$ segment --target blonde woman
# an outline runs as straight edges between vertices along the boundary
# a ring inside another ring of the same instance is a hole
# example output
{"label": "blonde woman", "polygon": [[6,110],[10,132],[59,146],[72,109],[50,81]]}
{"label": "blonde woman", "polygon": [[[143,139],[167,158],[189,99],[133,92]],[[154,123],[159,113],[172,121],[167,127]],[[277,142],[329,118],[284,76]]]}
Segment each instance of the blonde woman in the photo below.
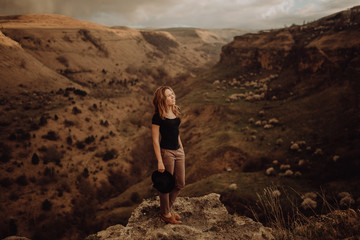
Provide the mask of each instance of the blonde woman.
{"label": "blonde woman", "polygon": [[158,164],[158,171],[162,173],[166,170],[174,176],[175,180],[175,188],[169,193],[159,193],[160,197],[160,218],[166,223],[176,224],[181,223],[179,215],[171,210],[173,204],[180,191],[185,186],[185,155],[179,132],[180,118],[179,108],[175,104],[176,97],[174,91],[169,86],[162,86],[155,90],[153,101],[154,109],[154,114],[152,120],[152,135],[153,145]]}

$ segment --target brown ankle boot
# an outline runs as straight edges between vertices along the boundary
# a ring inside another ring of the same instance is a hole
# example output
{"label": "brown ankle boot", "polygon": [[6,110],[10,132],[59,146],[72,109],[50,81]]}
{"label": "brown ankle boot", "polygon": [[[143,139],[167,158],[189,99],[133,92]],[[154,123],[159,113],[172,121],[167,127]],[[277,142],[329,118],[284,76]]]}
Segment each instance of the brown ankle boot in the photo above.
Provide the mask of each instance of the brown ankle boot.
{"label": "brown ankle boot", "polygon": [[180,220],[181,218],[177,213],[173,212],[171,212],[173,216],[174,216],[176,220]]}
{"label": "brown ankle boot", "polygon": [[180,221],[178,221],[176,220],[174,215],[172,214],[171,213],[171,217],[167,217],[162,214],[160,214],[161,220],[167,224],[169,223],[172,224],[178,224],[182,222]]}

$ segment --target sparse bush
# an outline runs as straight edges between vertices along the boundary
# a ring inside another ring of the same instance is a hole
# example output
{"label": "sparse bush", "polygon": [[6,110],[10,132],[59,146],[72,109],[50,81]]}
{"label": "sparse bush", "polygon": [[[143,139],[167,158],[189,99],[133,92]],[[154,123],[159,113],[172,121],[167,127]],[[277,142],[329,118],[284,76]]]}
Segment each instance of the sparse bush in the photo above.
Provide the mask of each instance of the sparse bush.
{"label": "sparse bush", "polygon": [[109,126],[109,124],[107,120],[103,121],[104,120],[100,120],[100,125],[107,127]]}
{"label": "sparse bush", "polygon": [[82,177],[87,178],[89,177],[89,172],[87,168],[84,168],[83,172],[82,173]]}
{"label": "sparse bush", "polygon": [[74,108],[73,106],[72,113],[76,115],[82,113],[82,111],[75,106]]}
{"label": "sparse bush", "polygon": [[13,183],[14,182],[13,179],[12,179],[8,177],[4,177],[6,178],[2,178],[0,181],[0,186],[5,188],[9,188]]}
{"label": "sparse bush", "polygon": [[73,137],[69,136],[66,138],[67,144],[72,145],[72,138]]}
{"label": "sparse bush", "polygon": [[84,96],[88,95],[87,94],[87,92],[79,89],[76,89],[73,91],[75,95]]}
{"label": "sparse bush", "polygon": [[28,181],[26,175],[24,174],[16,178],[15,182],[19,185],[21,186],[25,186],[28,185]]}
{"label": "sparse bush", "polygon": [[64,126],[66,127],[70,127],[75,125],[76,124],[72,121],[66,120],[65,118],[64,122]]}
{"label": "sparse bush", "polygon": [[48,131],[48,132],[47,134],[42,136],[42,138],[53,141],[56,141],[60,138],[59,137],[56,132],[52,131]]}
{"label": "sparse bush", "polygon": [[114,149],[110,149],[112,150],[107,150],[103,156],[103,160],[106,161],[108,161],[114,158],[117,153],[118,152]]}
{"label": "sparse bush", "polygon": [[50,201],[47,199],[45,199],[42,203],[41,209],[45,211],[50,211],[52,207],[52,205],[51,201]]}
{"label": "sparse bush", "polygon": [[58,188],[57,191],[58,191],[58,195],[56,196],[61,197],[63,196],[63,190]]}
{"label": "sparse bush", "polygon": [[35,152],[32,157],[32,162],[31,160],[32,164],[37,165],[39,162],[39,158],[37,154]]}
{"label": "sparse bush", "polygon": [[76,147],[79,149],[84,149],[85,147],[85,146],[84,142],[80,141],[77,141],[76,143]]}
{"label": "sparse bush", "polygon": [[88,144],[89,144],[95,141],[95,137],[93,136],[94,135],[90,136],[85,139],[85,143]]}
{"label": "sparse bush", "polygon": [[0,144],[0,162],[6,163],[7,161],[8,163],[11,158],[11,151],[12,151],[11,147],[5,144],[1,143]]}
{"label": "sparse bush", "polygon": [[41,116],[41,117],[39,121],[39,126],[45,126],[47,123],[47,118],[46,120],[45,116]]}

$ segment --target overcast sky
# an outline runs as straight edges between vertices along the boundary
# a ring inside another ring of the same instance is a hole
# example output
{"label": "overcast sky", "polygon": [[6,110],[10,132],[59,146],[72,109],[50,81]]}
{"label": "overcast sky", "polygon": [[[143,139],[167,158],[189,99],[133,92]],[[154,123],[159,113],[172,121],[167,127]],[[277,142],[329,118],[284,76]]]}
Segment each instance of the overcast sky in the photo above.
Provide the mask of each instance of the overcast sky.
{"label": "overcast sky", "polygon": [[65,15],[79,19],[86,20],[110,26],[149,27],[189,27],[212,28],[267,29],[288,26],[294,23],[297,24],[318,19],[336,12],[344,10],[360,4],[360,0],[0,0],[0,14],[52,13]]}

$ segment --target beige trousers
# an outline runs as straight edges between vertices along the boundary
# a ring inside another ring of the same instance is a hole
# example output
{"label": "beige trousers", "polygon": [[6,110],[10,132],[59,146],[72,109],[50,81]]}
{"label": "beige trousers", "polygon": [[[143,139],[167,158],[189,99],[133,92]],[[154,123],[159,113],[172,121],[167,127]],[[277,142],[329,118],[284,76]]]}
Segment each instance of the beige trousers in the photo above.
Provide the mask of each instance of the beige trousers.
{"label": "beige trousers", "polygon": [[176,150],[161,149],[161,153],[164,166],[167,171],[174,175],[175,179],[175,188],[171,192],[166,194],[162,193],[159,194],[160,198],[160,210],[161,214],[165,214],[169,213],[172,206],[176,198],[179,194],[181,189],[185,186],[185,154],[183,149],[180,148]]}

